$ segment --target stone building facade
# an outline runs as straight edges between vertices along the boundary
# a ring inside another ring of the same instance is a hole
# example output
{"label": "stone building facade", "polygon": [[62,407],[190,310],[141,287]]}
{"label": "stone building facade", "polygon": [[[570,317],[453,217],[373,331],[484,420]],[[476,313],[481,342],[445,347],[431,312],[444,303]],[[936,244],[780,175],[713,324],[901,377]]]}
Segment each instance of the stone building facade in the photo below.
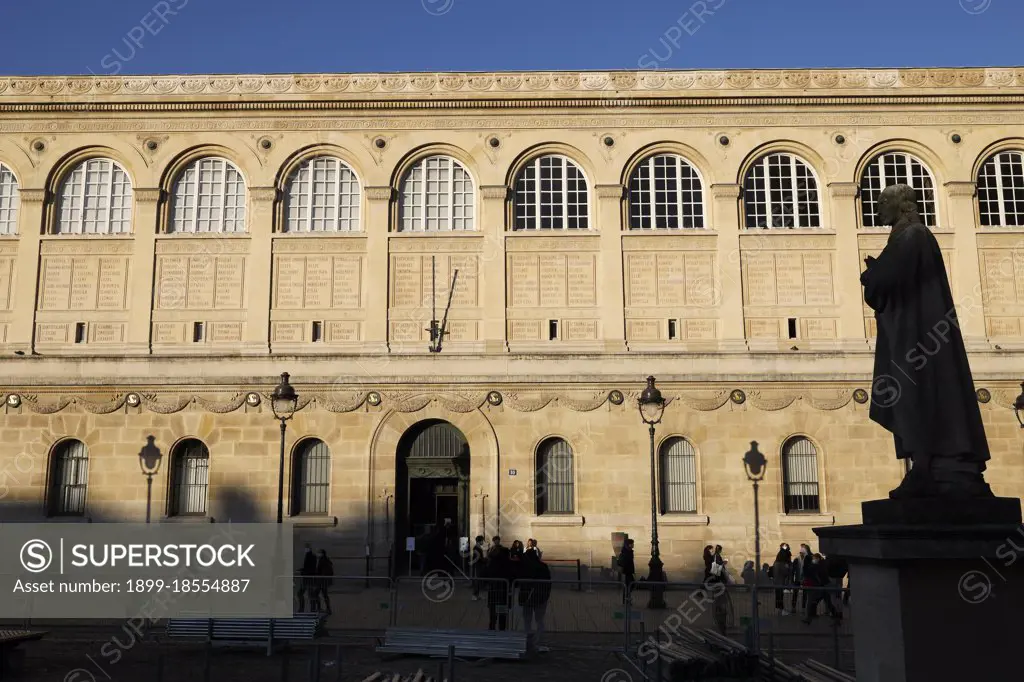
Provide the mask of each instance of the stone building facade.
{"label": "stone building facade", "polygon": [[[887,233],[871,219],[882,186],[911,182],[944,251],[993,455],[987,478],[1000,496],[1024,493],[1024,452],[1011,405],[1024,375],[1024,124],[1024,70],[986,69],[226,76],[0,78],[0,346],[4,407],[0,423],[0,512],[5,520],[142,521],[149,506],[154,522],[273,520],[277,502],[280,432],[268,400],[281,372],[289,371],[300,398],[285,440],[285,520],[330,547],[347,573],[362,571],[365,552],[405,563],[404,540],[449,517],[462,536],[536,537],[548,557],[608,566],[616,532],[637,538],[637,563],[646,561],[651,521],[650,445],[635,401],[650,374],[669,401],[656,432],[659,535],[670,577],[695,570],[704,544],[721,543],[738,567],[753,551],[753,498],[741,459],[755,439],[769,462],[760,498],[766,557],[780,541],[814,543],[813,526],[859,522],[860,501],[883,497],[903,476],[888,434],[867,419],[870,400],[899,398],[872,390],[873,318],[860,297],[862,259],[881,250]],[[163,455],[149,498],[138,455],[150,435]],[[430,352],[430,319],[446,320],[441,352]]]}

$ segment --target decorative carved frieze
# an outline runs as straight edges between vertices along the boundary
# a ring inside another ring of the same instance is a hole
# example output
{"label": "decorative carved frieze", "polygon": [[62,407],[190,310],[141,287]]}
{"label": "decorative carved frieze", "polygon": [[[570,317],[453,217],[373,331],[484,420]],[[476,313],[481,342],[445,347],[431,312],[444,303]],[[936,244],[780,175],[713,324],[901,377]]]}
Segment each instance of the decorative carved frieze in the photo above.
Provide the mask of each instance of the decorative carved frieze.
{"label": "decorative carved frieze", "polygon": [[248,190],[250,196],[254,202],[258,202],[269,203],[274,201],[277,197],[277,193],[278,191],[276,187],[249,187]]}
{"label": "decorative carved frieze", "polygon": [[944,184],[945,189],[949,196],[954,197],[971,197],[975,196],[977,189],[976,183],[972,181],[951,181]]}
{"label": "decorative carved frieze", "polygon": [[710,194],[714,200],[721,200],[738,199],[740,195],[740,184],[712,184],[710,187]]}
{"label": "decorative carved frieze", "polygon": [[625,186],[618,184],[608,184],[604,185],[595,185],[595,192],[599,198],[608,199],[622,199],[625,191]]}
{"label": "decorative carved frieze", "polygon": [[367,199],[371,201],[389,201],[392,197],[394,189],[390,186],[369,186],[364,188],[364,192]]}
{"label": "decorative carved frieze", "polygon": [[43,203],[45,200],[47,191],[44,189],[36,189],[20,188],[19,192],[20,200],[23,204],[28,203]]}
{"label": "decorative carved frieze", "polygon": [[488,200],[503,200],[507,199],[510,191],[508,187],[504,185],[483,185],[479,187],[480,193],[483,199]]}
{"label": "decorative carved frieze", "polygon": [[835,182],[827,184],[831,197],[839,199],[842,198],[852,199],[857,197],[859,192],[859,184],[850,182]]}
{"label": "decorative carved frieze", "polygon": [[159,188],[133,188],[133,195],[137,203],[155,203],[160,200],[163,190]]}

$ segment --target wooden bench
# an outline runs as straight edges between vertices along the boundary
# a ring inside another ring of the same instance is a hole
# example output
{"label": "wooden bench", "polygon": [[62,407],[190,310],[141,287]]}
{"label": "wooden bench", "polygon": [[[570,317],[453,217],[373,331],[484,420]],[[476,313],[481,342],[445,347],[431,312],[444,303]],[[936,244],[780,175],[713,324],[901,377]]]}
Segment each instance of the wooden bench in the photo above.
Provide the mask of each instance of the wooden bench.
{"label": "wooden bench", "polygon": [[0,679],[19,672],[24,660],[24,650],[20,648],[23,643],[42,639],[48,633],[44,631],[34,631],[10,629],[0,629]]}
{"label": "wooden bench", "polygon": [[272,654],[276,643],[287,643],[293,641],[310,641],[324,634],[324,620],[316,613],[302,613],[288,619],[220,619],[176,618],[168,619],[165,633],[168,638],[179,639],[193,639],[208,642],[212,645],[229,646],[267,646],[267,656]]}
{"label": "wooden bench", "polygon": [[429,656],[447,656],[449,645],[455,645],[455,656],[461,658],[497,659],[518,660],[527,658],[530,642],[527,633],[514,631],[468,630],[447,630],[427,628],[393,627],[386,630],[384,644],[375,648],[378,653],[401,654],[411,654]]}

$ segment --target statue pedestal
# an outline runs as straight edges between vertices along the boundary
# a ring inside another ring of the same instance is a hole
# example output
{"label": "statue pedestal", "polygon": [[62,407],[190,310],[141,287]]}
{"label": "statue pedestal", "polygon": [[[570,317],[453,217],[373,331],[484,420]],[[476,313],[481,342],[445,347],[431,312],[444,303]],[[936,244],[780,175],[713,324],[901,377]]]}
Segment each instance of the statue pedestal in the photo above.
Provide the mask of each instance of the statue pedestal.
{"label": "statue pedestal", "polygon": [[1015,679],[1020,676],[1021,610],[1024,600],[1024,530],[1019,499],[998,498],[978,501],[884,500],[863,503],[864,525],[815,528],[823,555],[844,557],[850,565],[851,604],[857,682],[917,682],[962,679]]}

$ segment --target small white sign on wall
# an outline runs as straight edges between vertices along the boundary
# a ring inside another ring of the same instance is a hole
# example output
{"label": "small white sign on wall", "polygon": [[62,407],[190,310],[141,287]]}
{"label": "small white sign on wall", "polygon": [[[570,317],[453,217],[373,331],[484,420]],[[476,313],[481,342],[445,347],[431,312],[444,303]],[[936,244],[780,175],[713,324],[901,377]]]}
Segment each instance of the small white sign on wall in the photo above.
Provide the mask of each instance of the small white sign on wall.
{"label": "small white sign on wall", "polygon": [[516,476],[517,474],[517,470],[515,469],[509,469],[508,474],[510,476]]}
{"label": "small white sign on wall", "polygon": [[406,551],[415,551],[416,537],[406,537]]}

